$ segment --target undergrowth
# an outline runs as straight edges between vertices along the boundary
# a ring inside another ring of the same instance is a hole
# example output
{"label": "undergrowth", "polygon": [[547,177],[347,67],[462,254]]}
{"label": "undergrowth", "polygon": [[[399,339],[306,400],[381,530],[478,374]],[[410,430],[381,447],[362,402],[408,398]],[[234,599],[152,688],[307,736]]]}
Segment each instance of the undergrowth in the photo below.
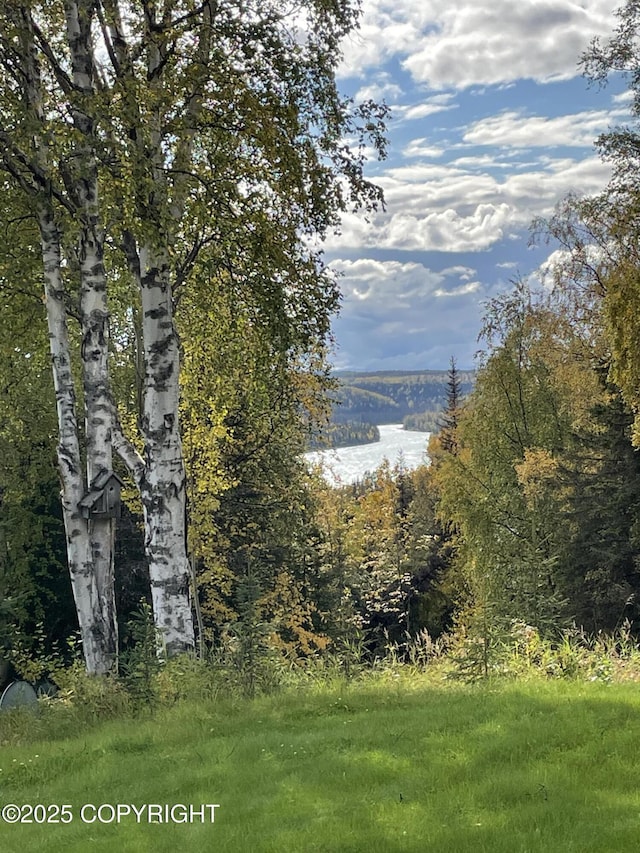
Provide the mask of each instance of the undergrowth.
{"label": "undergrowth", "polygon": [[640,681],[640,650],[628,623],[613,635],[588,635],[577,627],[554,637],[543,637],[537,628],[515,621],[479,655],[477,639],[463,632],[433,640],[425,630],[401,643],[387,643],[386,653],[373,659],[367,658],[366,640],[348,647],[348,666],[337,651],[294,659],[265,646],[258,657],[253,649],[249,668],[241,661],[241,645],[222,643],[202,660],[187,654],[165,661],[158,657],[156,638],[148,613],[141,613],[131,625],[133,644],[121,663],[120,676],[88,677],[80,660],[65,666],[48,656],[46,661],[27,660],[21,674],[27,680],[43,673],[54,678],[59,689],[54,698],[42,697],[36,714],[12,711],[0,711],[0,743],[22,742],[44,734],[63,737],[72,731],[107,720],[140,717],[184,701],[215,701],[279,693],[289,689],[312,692],[351,682],[408,684],[418,675],[435,686],[460,682],[549,680],[564,679],[589,682],[616,683]]}

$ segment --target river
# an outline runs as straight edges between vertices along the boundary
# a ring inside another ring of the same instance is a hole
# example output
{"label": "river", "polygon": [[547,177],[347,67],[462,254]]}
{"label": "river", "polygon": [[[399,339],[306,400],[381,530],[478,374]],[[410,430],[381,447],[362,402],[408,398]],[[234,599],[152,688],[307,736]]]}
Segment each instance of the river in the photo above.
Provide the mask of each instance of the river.
{"label": "river", "polygon": [[326,478],[334,484],[345,484],[352,483],[360,479],[369,471],[375,470],[386,457],[393,466],[399,459],[401,453],[404,466],[408,469],[413,469],[429,461],[426,452],[430,433],[404,430],[402,424],[379,425],[380,441],[374,443],[306,453],[305,458],[313,464],[323,462],[325,466]]}

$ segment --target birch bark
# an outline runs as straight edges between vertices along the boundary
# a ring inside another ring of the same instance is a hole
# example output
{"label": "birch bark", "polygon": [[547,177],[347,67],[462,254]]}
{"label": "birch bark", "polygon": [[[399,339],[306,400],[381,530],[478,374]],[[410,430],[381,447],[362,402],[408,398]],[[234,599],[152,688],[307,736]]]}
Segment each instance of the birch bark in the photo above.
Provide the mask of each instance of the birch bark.
{"label": "birch bark", "polygon": [[[173,316],[172,270],[170,259],[172,228],[181,218],[185,205],[170,204],[162,140],[160,109],[150,109],[151,119],[146,135],[140,125],[130,133],[137,143],[137,154],[150,179],[150,186],[143,195],[138,212],[144,223],[144,237],[136,239],[131,231],[124,231],[125,254],[141,300],[142,340],[144,371],[139,428],[144,441],[144,460],[137,456],[128,442],[118,440],[117,449],[137,480],[144,509],[146,551],[148,559],[154,618],[167,656],[194,649],[195,641],[190,596],[190,570],[186,547],[186,477],[179,423],[179,344]],[[152,103],[163,101],[161,71],[167,58],[152,4],[145,8],[147,72]],[[113,42],[117,49],[120,69],[131,69],[117,4],[110,3]]]}
{"label": "birch bark", "polygon": [[[80,317],[82,337],[81,355],[85,412],[87,489],[102,470],[112,471],[112,420],[113,402],[110,389],[108,359],[109,327],[106,274],[104,264],[104,233],[100,220],[100,206],[98,188],[98,170],[94,152],[95,138],[94,118],[82,103],[90,103],[95,93],[95,74],[91,26],[94,5],[93,0],[68,0],[65,4],[67,39],[71,60],[71,75],[76,95],[72,100],[72,118],[79,137],[74,153],[74,161],[69,169],[79,228],[77,249],[80,275]],[[105,629],[105,655],[111,666],[115,663],[117,652],[117,626],[114,583],[115,522],[113,518],[95,517],[88,524],[101,619]]]}
{"label": "birch bark", "polygon": [[72,372],[65,302],[65,291],[61,273],[60,235],[51,211],[42,206],[38,216],[41,235],[44,270],[45,297],[59,430],[57,457],[62,486],[62,502],[70,576],[83,644],[83,651],[88,672],[92,674],[104,674],[112,668],[113,662],[112,634],[102,604],[103,600],[94,568],[92,543],[87,520],[82,517],[78,505],[84,493],[84,482],[75,406],[75,392]]}
{"label": "birch bark", "polygon": [[[59,429],[58,463],[62,486],[62,500],[69,568],[87,668],[91,674],[111,671],[116,659],[117,641],[113,581],[113,526],[110,520],[93,521],[83,518],[78,505],[85,493],[83,466],[76,411],[76,399],[67,321],[67,296],[63,271],[62,234],[53,204],[55,157],[50,151],[42,76],[38,56],[36,28],[28,4],[19,4],[7,14],[15,30],[20,64],[23,101],[32,134],[23,151],[16,143],[11,156],[5,155],[4,166],[21,188],[32,197],[40,231],[47,317]],[[107,367],[108,317],[106,306],[106,280],[102,258],[104,239],[98,220],[97,171],[89,142],[93,129],[90,118],[76,108],[71,113],[80,138],[72,148],[72,162],[65,171],[67,195],[56,193],[55,197],[78,222],[78,258],[81,282],[80,309],[83,340],[83,378],[88,442],[86,461],[89,483],[101,468],[111,468],[110,400]],[[70,2],[66,4],[67,18],[67,38],[72,59],[72,79],[76,98],[89,93],[92,83],[88,10]],[[60,73],[59,77],[70,91],[72,83]]]}
{"label": "birch bark", "polygon": [[177,334],[174,326],[169,263],[165,253],[152,251],[147,246],[140,251],[142,315],[145,372],[143,394],[143,408],[140,427],[145,443],[147,473],[141,495],[145,509],[147,536],[146,540],[154,614],[157,628],[161,631],[168,656],[194,648],[195,643],[190,598],[190,576],[186,548],[186,479],[178,417],[179,393],[179,352]]}

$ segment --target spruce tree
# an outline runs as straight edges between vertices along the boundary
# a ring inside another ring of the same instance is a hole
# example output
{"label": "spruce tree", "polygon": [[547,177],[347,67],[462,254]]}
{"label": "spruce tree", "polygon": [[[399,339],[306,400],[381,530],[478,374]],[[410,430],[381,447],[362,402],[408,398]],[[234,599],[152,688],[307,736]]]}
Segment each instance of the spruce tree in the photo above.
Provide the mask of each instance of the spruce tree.
{"label": "spruce tree", "polygon": [[613,630],[625,619],[635,620],[640,612],[638,567],[640,563],[640,538],[638,528],[640,513],[640,454],[632,445],[631,436],[634,414],[624,402],[620,390],[608,379],[609,365],[604,363],[597,370],[606,393],[604,401],[593,406],[591,428],[577,435],[573,452],[568,454],[563,473],[565,482],[568,486],[569,498],[564,517],[572,534],[567,544],[564,585],[571,602],[576,621],[590,631]]}
{"label": "spruce tree", "polygon": [[457,430],[461,408],[462,394],[461,385],[455,359],[452,355],[450,365],[447,386],[447,404],[439,424],[440,432],[440,445],[447,452],[456,455],[458,447]]}

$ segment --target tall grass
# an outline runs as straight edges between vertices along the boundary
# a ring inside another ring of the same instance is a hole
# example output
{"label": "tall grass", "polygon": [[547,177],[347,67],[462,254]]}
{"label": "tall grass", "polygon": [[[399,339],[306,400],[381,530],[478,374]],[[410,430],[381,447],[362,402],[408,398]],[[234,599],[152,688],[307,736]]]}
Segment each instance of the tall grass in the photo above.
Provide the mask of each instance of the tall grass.
{"label": "tall grass", "polygon": [[[339,655],[309,659],[303,668],[271,653],[254,662],[251,685],[271,692],[248,699],[245,667],[237,667],[237,649],[221,650],[206,663],[184,656],[157,668],[154,643],[139,642],[122,679],[89,679],[78,664],[58,673],[61,691],[57,699],[41,703],[38,713],[0,712],[0,805],[68,805],[72,823],[0,824],[0,851],[172,851],[408,851],[517,853],[521,851],[636,851],[640,828],[640,766],[635,757],[640,728],[640,653],[627,625],[614,637],[589,637],[574,629],[552,642],[530,626],[514,622],[491,647],[487,667],[474,668],[476,639],[463,634],[434,643],[425,633],[389,648],[386,657],[364,665],[364,644],[346,669]],[[121,822],[82,822],[82,804],[166,805],[220,804],[214,819],[180,824],[124,816]]]}
{"label": "tall grass", "polygon": [[[604,853],[637,850],[640,827],[640,764],[636,758],[640,727],[640,695],[635,685],[536,679],[520,682],[436,685],[415,670],[388,670],[368,679],[324,685],[320,682],[247,701],[241,698],[180,701],[150,717],[125,718],[94,724],[79,732],[57,730],[58,739],[4,745],[0,759],[0,804],[71,804],[75,818],[71,824],[0,826],[0,844],[2,851],[220,851],[270,853],[285,851],[431,851],[435,853],[561,851]],[[168,824],[125,819],[120,823],[82,823],[78,813],[84,803],[219,804],[214,823]]]}

